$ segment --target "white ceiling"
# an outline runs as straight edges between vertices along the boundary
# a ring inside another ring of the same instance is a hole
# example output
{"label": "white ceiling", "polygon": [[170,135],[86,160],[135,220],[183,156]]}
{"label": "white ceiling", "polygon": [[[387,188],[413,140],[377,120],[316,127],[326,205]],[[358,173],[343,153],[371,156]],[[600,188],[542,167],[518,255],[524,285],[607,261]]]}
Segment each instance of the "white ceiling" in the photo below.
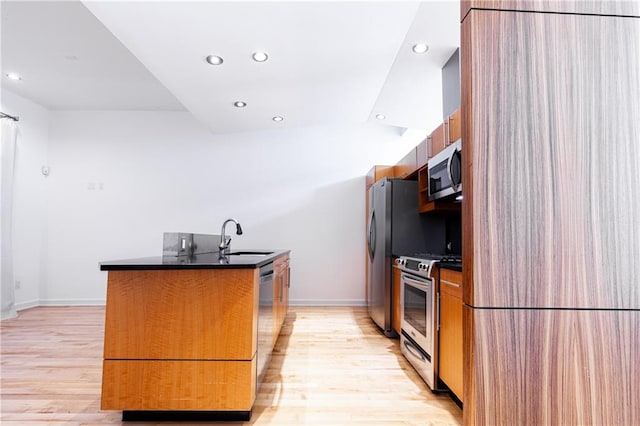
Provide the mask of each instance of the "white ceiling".
{"label": "white ceiling", "polygon": [[[459,44],[459,5],[457,1],[425,2],[340,1],[232,2],[206,1],[191,2],[165,1],[154,2],[114,1],[21,2],[2,1],[2,86],[53,110],[188,110],[216,134],[288,127],[373,121],[400,127],[429,129],[442,119],[441,68]],[[429,43],[430,50],[421,56],[411,53],[411,46],[418,41]],[[268,52],[269,60],[260,64],[252,60],[250,55],[259,49]],[[212,67],[204,59],[209,54],[222,55],[224,64]],[[17,82],[6,79],[5,72],[18,72],[23,79]],[[245,108],[233,107],[236,100],[248,102]],[[276,114],[285,117],[279,124],[271,120]],[[374,118],[381,112],[387,117],[383,122]]]}
{"label": "white ceiling", "polygon": [[[2,86],[49,109],[58,110],[98,110],[105,109],[128,110],[184,110],[179,101],[157,80],[148,71],[80,2],[31,2],[3,0],[0,4],[2,19],[1,24]],[[5,76],[6,72],[16,72],[23,78],[16,83]]]}

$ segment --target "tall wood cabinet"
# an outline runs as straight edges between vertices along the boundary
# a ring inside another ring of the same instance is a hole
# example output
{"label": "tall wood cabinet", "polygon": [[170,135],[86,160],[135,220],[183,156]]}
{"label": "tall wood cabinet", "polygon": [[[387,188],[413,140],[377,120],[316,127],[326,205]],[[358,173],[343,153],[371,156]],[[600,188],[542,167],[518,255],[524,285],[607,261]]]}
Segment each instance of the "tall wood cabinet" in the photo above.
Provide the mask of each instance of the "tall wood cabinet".
{"label": "tall wood cabinet", "polygon": [[463,173],[463,300],[465,384],[464,424],[640,424],[640,332],[640,233],[640,13],[638,2],[473,1],[462,1],[461,45]]}
{"label": "tall wood cabinet", "polygon": [[439,362],[438,373],[439,377],[459,399],[463,402],[463,313],[462,290],[462,273],[454,270],[440,268],[439,281],[439,325]]}

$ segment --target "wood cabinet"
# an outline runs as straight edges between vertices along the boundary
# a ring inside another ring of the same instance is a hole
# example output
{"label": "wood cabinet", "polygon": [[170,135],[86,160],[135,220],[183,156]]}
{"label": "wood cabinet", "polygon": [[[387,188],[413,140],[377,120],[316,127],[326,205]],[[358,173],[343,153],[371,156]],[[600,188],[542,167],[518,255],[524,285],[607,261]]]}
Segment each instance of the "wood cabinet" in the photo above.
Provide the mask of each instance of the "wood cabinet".
{"label": "wood cabinet", "polygon": [[[473,83],[463,81],[463,87],[473,86],[473,95],[465,95],[469,124],[464,138],[463,173],[466,226],[464,235],[471,238],[464,264],[474,266],[472,286],[465,303],[478,307],[617,309],[639,309],[640,291],[633,283],[638,281],[638,260],[640,256],[640,197],[627,195],[640,187],[640,154],[637,149],[640,138],[640,19],[536,13],[472,10],[463,23],[462,36],[468,45],[462,59],[463,68],[472,73]],[[534,41],[541,37],[549,41],[543,48]],[[536,94],[525,105],[520,100],[529,94]],[[528,42],[521,46],[514,39],[515,35]],[[609,85],[614,80],[619,90],[613,92]],[[574,105],[594,105],[575,110]],[[527,74],[518,73],[526,67]]]}
{"label": "wood cabinet", "polygon": [[213,410],[250,411],[255,399],[256,387],[256,361],[259,284],[258,269],[194,269],[190,270],[150,270],[108,271],[101,409],[109,410]]}
{"label": "wood cabinet", "polygon": [[429,158],[434,156],[445,148],[448,142],[446,138],[445,125],[446,124],[442,123],[430,134],[429,139],[430,143],[429,152]]}
{"label": "wood cabinet", "polygon": [[439,345],[439,377],[462,402],[463,396],[463,314],[462,291],[462,273],[455,271],[441,268],[439,282],[440,314]]}
{"label": "wood cabinet", "polygon": [[394,167],[394,174],[396,178],[400,178],[404,179],[416,172],[417,168],[417,162],[416,149],[414,146]]}
{"label": "wood cabinet", "polygon": [[461,137],[461,111],[462,110],[458,109],[452,113],[445,122],[447,129],[447,145],[451,144],[462,138]]}
{"label": "wood cabinet", "polygon": [[[638,2],[466,1],[501,10],[473,9],[463,15],[461,42],[463,172],[463,235],[465,355],[464,424],[640,424],[640,406],[638,402],[640,302],[638,275],[640,212],[640,176],[638,143],[640,136],[640,18],[581,14],[585,7],[607,8],[622,4],[638,6]],[[551,12],[558,6],[566,13],[534,13],[510,10],[516,7]]]}
{"label": "wood cabinet", "polygon": [[430,140],[428,136],[420,143],[416,147],[416,168],[419,169],[426,166],[429,158],[429,148]]}
{"label": "wood cabinet", "polygon": [[368,194],[368,189],[376,182],[384,177],[391,178],[395,177],[394,172],[394,166],[374,165],[368,172],[365,178],[365,185]]}
{"label": "wood cabinet", "polygon": [[434,130],[428,137],[429,145],[429,158],[434,156],[448,146],[461,138],[461,110],[458,109],[443,121],[443,123]]}
{"label": "wood cabinet", "polygon": [[392,326],[396,333],[400,336],[401,328],[401,319],[402,321],[401,312],[401,270],[395,266],[393,267],[392,300]]}
{"label": "wood cabinet", "polygon": [[290,273],[289,256],[286,255],[279,258],[274,261],[274,292],[273,305],[274,315],[273,344],[275,345],[288,311],[289,301]]}
{"label": "wood cabinet", "polygon": [[640,310],[474,309],[465,305],[464,318],[475,338],[469,342],[471,359],[465,359],[465,363],[474,362],[475,375],[466,377],[465,386],[477,387],[476,401],[465,398],[463,417],[468,425],[640,425],[639,383],[640,375]]}

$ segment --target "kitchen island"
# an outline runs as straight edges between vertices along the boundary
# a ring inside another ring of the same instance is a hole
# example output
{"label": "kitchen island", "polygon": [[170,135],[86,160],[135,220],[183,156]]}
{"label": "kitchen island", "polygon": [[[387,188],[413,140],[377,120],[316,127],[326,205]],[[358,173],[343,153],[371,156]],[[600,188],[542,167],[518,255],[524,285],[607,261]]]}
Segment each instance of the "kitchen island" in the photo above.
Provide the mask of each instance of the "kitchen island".
{"label": "kitchen island", "polygon": [[157,418],[158,414],[238,414],[245,418],[250,416],[255,397],[287,310],[289,281],[289,250],[265,252],[251,251],[219,257],[217,252],[186,257],[155,257],[105,262],[100,264],[100,269],[108,272],[101,409],[123,411],[123,420]]}

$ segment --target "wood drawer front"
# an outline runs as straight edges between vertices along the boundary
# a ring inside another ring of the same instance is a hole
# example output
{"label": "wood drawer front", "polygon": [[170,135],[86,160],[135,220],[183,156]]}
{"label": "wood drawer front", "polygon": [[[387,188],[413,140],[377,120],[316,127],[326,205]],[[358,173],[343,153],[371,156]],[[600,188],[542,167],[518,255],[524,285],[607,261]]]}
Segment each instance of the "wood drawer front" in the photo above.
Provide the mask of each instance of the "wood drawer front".
{"label": "wood drawer front", "polygon": [[101,409],[106,410],[227,410],[250,411],[254,401],[256,390],[256,358],[249,361],[155,361],[133,360],[104,360]]}
{"label": "wood drawer front", "polygon": [[461,297],[445,292],[441,292],[440,299],[439,369],[439,376],[447,385],[454,394],[462,401],[463,399],[463,306]]}
{"label": "wood drawer front", "polygon": [[258,295],[258,269],[230,269],[226,270],[148,271],[110,271],[108,278],[105,330],[104,358],[109,359],[207,359],[251,360],[256,350]]}
{"label": "wood drawer front", "polygon": [[449,294],[454,297],[462,298],[462,273],[457,271],[446,269],[440,268],[440,292]]}

